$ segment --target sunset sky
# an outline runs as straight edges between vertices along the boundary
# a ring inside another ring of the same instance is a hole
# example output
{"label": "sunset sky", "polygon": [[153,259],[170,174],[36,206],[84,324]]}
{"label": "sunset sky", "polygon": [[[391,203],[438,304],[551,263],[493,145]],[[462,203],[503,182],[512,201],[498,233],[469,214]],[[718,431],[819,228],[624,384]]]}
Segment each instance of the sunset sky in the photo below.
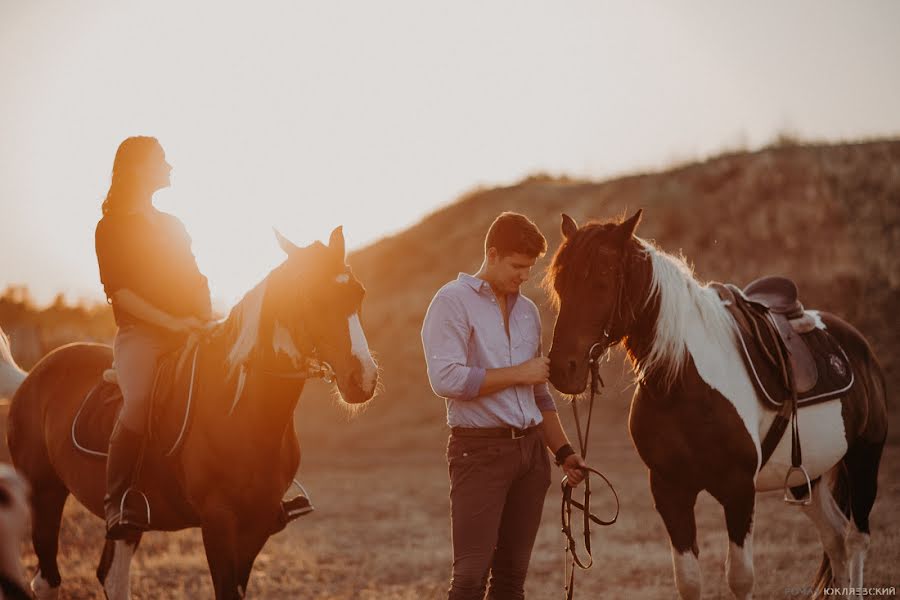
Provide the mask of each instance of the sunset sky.
{"label": "sunset sky", "polygon": [[231,304],[281,258],[271,230],[274,225],[299,245],[326,238],[334,225],[343,224],[349,247],[356,248],[410,225],[474,187],[510,184],[535,171],[599,179],[709,156],[726,149],[761,147],[783,132],[820,142],[900,135],[900,2],[705,2],[288,2],[232,3],[0,0],[0,285],[27,284],[42,303],[61,290],[70,298],[102,299],[92,238],[118,143],[137,134],[158,136],[174,168],[172,188],[157,195],[157,206],[182,218],[193,238],[195,253],[220,309]]}

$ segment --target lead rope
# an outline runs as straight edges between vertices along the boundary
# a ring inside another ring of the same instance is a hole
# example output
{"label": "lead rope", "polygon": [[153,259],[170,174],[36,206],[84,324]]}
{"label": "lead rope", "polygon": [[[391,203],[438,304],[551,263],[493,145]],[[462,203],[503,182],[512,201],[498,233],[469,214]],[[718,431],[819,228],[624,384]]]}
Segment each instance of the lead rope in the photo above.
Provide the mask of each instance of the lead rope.
{"label": "lead rope", "polygon": [[[565,586],[566,600],[572,600],[574,596],[574,581],[576,566],[585,571],[593,565],[590,524],[591,520],[599,526],[608,526],[616,523],[619,513],[619,498],[614,488],[605,475],[590,467],[586,467],[584,482],[585,488],[583,504],[572,498],[573,488],[568,485],[568,477],[564,477],[561,483],[562,497],[561,514],[562,530],[567,542],[564,554]],[[590,400],[586,426],[583,433],[576,401],[573,397],[571,404],[576,424],[576,429],[581,457],[586,458],[595,397],[600,393],[600,389],[604,384],[599,372],[599,357],[593,357],[594,349],[601,344],[595,344],[589,353],[589,360],[591,379]],[[616,504],[615,515],[609,520],[602,520],[590,512],[590,500],[591,494],[590,473],[594,473],[604,481],[613,495]],[[576,544],[572,532],[572,506],[582,511],[584,544],[588,562],[585,563],[578,554]]]}

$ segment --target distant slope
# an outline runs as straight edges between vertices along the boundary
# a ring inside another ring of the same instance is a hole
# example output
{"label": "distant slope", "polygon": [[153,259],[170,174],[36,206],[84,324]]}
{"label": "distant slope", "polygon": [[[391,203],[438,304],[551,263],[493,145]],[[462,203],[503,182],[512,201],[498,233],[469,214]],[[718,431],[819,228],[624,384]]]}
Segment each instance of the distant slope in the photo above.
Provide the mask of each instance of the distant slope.
{"label": "distant slope", "polygon": [[[805,305],[831,311],[852,321],[871,340],[887,371],[890,384],[897,384],[900,344],[894,313],[900,306],[900,140],[826,146],[789,146],[727,155],[663,172],[598,182],[533,177],[514,186],[473,192],[407,230],[354,253],[349,262],[368,289],[364,319],[371,347],[377,351],[383,370],[385,391],[362,420],[371,423],[418,423],[439,428],[443,418],[443,403],[432,395],[425,377],[419,334],[422,319],[434,291],[460,271],[474,272],[481,262],[483,234],[493,218],[504,209],[522,212],[534,219],[547,238],[552,252],[560,242],[559,217],[565,211],[580,222],[592,217],[607,219],[644,208],[644,219],[638,233],[671,252],[681,251],[695,265],[698,278],[744,284],[764,274],[784,274],[797,280]],[[524,291],[543,308],[545,348],[549,348],[554,318],[537,283],[547,262],[544,258]],[[609,366],[608,390],[618,393],[626,384],[617,382],[623,371],[617,358]],[[627,408],[626,400],[612,400],[619,415]]]}

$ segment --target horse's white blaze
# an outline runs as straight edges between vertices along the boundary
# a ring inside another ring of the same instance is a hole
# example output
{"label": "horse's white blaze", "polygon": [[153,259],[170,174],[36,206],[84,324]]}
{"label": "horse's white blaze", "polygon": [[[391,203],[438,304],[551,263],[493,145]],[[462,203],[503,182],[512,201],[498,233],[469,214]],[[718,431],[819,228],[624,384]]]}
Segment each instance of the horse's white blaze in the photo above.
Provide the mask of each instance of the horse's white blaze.
{"label": "horse's white blaze", "polygon": [[740,600],[749,600],[752,596],[754,584],[753,548],[751,531],[745,539],[743,546],[739,546],[733,542],[729,542],[729,548],[726,560],[726,569],[729,586],[734,596]]}
{"label": "horse's white blaze", "polygon": [[847,555],[844,539],[844,534],[847,529],[848,521],[835,500],[831,492],[831,481],[835,473],[834,468],[830,473],[826,474],[814,488],[810,505],[803,506],[804,512],[817,528],[825,552],[829,559],[834,577],[836,586],[843,587],[847,585]]}
{"label": "horse's white blaze", "polygon": [[351,340],[351,352],[359,361],[362,366],[362,380],[365,392],[369,392],[373,391],[377,380],[377,367],[374,360],[371,355],[363,329],[357,312],[349,317],[348,322]]}
{"label": "horse's white blaze", "polygon": [[296,347],[289,331],[277,321],[274,327],[272,343],[275,354],[283,353],[289,357],[295,367],[298,366],[301,355]]}
{"label": "horse's white blaze", "polygon": [[853,523],[848,530],[845,542],[845,546],[849,562],[849,584],[851,588],[862,588],[864,583],[863,580],[864,564],[870,540],[869,534],[863,533],[858,530]]}
{"label": "horse's white blaze", "polygon": [[[841,460],[847,450],[847,445],[842,414],[842,405],[839,398],[827,402],[799,408],[797,420],[803,458],[803,466],[807,469],[811,480],[825,473]],[[757,476],[756,485],[757,490],[762,491],[781,489],[787,472],[791,465],[791,433],[789,428],[779,442],[771,458]],[[767,431],[776,414],[771,411],[766,411],[759,426],[761,431]],[[805,479],[801,473],[794,472],[789,482],[792,486],[805,484]]]}
{"label": "horse's white blaze", "polygon": [[104,589],[109,600],[130,600],[131,596],[130,591],[130,568],[131,562],[135,549],[133,545],[121,540],[117,540],[114,544],[114,551],[112,563],[104,583]]}
{"label": "horse's white blaze", "polygon": [[701,592],[701,576],[699,562],[696,556],[689,550],[683,553],[679,552],[673,547],[672,552],[673,569],[677,588],[682,599],[685,600],[699,600]]}
{"label": "horse's white blaze", "polygon": [[30,583],[30,587],[36,600],[56,600],[59,594],[60,586],[55,587],[51,587],[49,583],[44,579],[39,570]]}

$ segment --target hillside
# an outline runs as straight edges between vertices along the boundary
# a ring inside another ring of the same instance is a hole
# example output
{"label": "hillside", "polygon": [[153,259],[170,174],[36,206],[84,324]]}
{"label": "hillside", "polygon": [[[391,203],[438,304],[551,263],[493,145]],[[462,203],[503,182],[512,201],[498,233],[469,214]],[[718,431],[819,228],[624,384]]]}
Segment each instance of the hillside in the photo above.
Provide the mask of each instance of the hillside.
{"label": "hillside", "polygon": [[[371,347],[377,351],[384,373],[384,391],[361,421],[381,420],[441,427],[444,404],[432,395],[425,377],[418,331],[433,292],[460,271],[474,272],[481,262],[483,234],[495,215],[504,210],[521,211],[534,219],[547,238],[552,252],[560,242],[559,217],[563,210],[578,220],[617,217],[643,207],[645,216],[638,232],[669,252],[683,252],[702,280],[728,281],[743,285],[764,274],[783,274],[797,280],[804,305],[834,312],[855,324],[871,341],[885,368],[892,388],[900,382],[900,339],[893,314],[900,305],[900,140],[826,146],[789,146],[726,155],[666,171],[600,182],[534,177],[513,186],[473,192],[407,230],[354,253],[349,262],[368,289],[364,319]],[[548,260],[545,256],[524,291],[543,309],[545,348],[549,348],[554,318],[538,281]],[[625,388],[621,359],[615,358],[606,366],[608,390],[614,394]],[[627,398],[609,400],[609,410],[619,416],[627,410]],[[318,418],[319,411],[305,407],[309,418]]]}

